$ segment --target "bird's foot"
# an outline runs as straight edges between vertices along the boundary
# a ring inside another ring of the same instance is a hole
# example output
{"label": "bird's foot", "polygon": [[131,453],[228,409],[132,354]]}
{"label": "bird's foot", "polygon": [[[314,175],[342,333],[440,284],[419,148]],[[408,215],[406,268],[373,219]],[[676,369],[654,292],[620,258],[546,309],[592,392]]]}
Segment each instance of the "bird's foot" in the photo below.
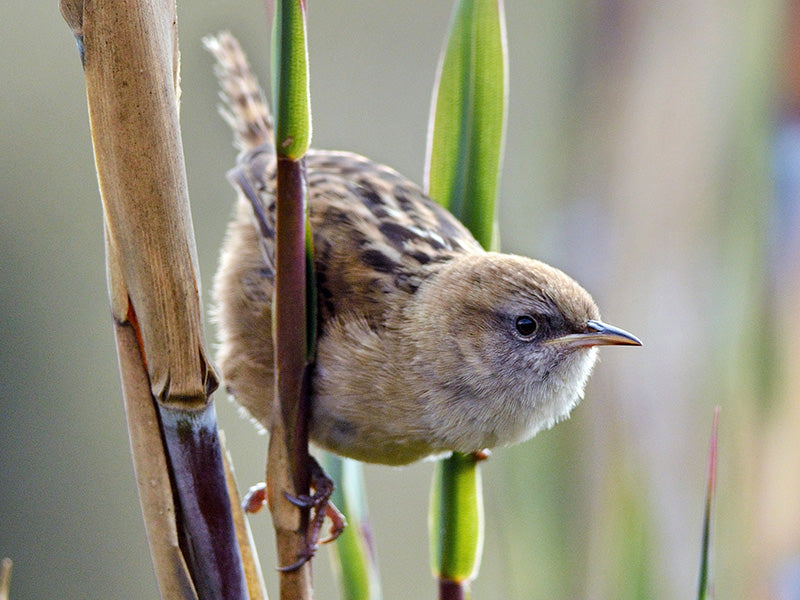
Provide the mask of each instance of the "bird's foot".
{"label": "bird's foot", "polygon": [[[297,561],[291,565],[279,568],[280,571],[291,571],[297,569],[313,557],[319,545],[334,541],[344,530],[347,524],[344,516],[329,499],[334,490],[334,483],[314,458],[310,457],[310,473],[311,479],[310,486],[314,491],[313,495],[303,494],[296,496],[283,492],[284,497],[295,506],[313,511],[306,536],[306,548],[300,554]],[[326,516],[331,522],[330,532],[328,537],[318,540]]]}
{"label": "bird's foot", "polygon": [[[278,567],[278,571],[287,572],[296,570],[313,557],[319,545],[334,541],[344,530],[347,524],[344,516],[329,499],[334,490],[334,484],[314,458],[310,456],[310,486],[313,490],[314,494],[302,494],[295,496],[283,491],[284,497],[294,505],[300,508],[313,510],[306,535],[306,547],[299,553],[297,562],[287,566]],[[251,487],[245,496],[242,505],[244,511],[248,513],[255,513],[261,510],[267,503],[267,492],[265,483],[260,483]],[[330,534],[320,541],[319,537],[326,517],[331,521]]]}
{"label": "bird's foot", "polygon": [[247,513],[253,514],[259,512],[267,503],[266,482],[261,482],[249,488],[242,501],[242,509]]}
{"label": "bird's foot", "polygon": [[473,458],[478,462],[484,461],[488,459],[491,455],[491,450],[487,448],[481,450],[475,451],[472,454]]}

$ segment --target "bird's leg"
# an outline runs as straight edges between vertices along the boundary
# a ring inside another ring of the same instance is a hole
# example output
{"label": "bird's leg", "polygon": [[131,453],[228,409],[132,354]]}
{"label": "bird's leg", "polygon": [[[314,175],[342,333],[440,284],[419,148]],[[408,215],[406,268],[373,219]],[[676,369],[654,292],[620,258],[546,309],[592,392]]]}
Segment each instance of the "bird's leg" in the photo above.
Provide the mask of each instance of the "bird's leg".
{"label": "bird's leg", "polygon": [[[310,495],[303,494],[294,496],[284,492],[284,497],[293,504],[301,508],[314,509],[306,536],[306,546],[305,551],[301,553],[297,562],[285,567],[279,567],[279,571],[291,571],[296,569],[313,557],[318,545],[334,541],[343,531],[347,525],[345,517],[329,499],[334,490],[334,483],[314,458],[309,455],[310,461],[309,465],[311,484],[314,493]],[[322,540],[318,540],[326,515],[331,521],[330,535]]]}
{"label": "bird's leg", "polygon": [[[303,494],[296,496],[283,492],[286,499],[299,508],[314,509],[306,536],[306,547],[299,557],[297,562],[287,566],[278,568],[279,571],[292,571],[298,568],[313,557],[319,544],[324,544],[334,541],[343,531],[347,525],[345,517],[329,499],[334,490],[334,484],[314,458],[310,457],[309,465],[313,494]],[[261,510],[267,502],[266,483],[259,483],[250,488],[242,503],[243,510],[248,513],[255,513]],[[319,541],[319,536],[326,517],[331,520],[330,535],[326,538]]]}

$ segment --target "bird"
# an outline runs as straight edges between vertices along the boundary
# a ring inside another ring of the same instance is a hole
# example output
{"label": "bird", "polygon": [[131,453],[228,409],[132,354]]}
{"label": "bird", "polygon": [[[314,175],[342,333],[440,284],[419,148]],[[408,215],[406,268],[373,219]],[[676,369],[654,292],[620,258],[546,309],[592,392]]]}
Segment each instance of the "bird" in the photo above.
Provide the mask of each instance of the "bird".
{"label": "bird", "polygon": [[[368,463],[402,465],[459,452],[470,453],[519,443],[565,419],[581,400],[600,345],[642,345],[634,335],[601,321],[599,310],[589,293],[563,271],[531,258],[485,250],[453,215],[429,198],[420,187],[391,168],[354,153],[311,149],[306,153],[307,197],[318,303],[317,349],[311,379],[310,441],[325,450]],[[239,194],[227,231],[213,285],[214,317],[218,331],[218,362],[227,391],[259,425],[269,430],[275,378],[272,314],[275,274],[276,155],[271,116],[263,93],[236,38],[226,32],[204,40],[214,59],[224,105],[219,110],[232,128],[239,155],[229,178]]]}

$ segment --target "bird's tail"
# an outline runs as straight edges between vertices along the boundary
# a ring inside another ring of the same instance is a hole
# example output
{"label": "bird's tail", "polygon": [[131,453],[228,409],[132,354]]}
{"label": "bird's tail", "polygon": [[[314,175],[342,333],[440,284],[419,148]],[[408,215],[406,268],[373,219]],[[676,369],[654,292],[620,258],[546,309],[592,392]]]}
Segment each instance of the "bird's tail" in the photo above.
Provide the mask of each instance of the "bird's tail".
{"label": "bird's tail", "polygon": [[205,46],[216,58],[215,72],[221,88],[220,95],[225,104],[220,107],[220,114],[234,131],[234,146],[245,151],[267,144],[274,145],[272,118],[262,90],[250,67],[247,58],[235,37],[228,32],[222,32],[214,36],[206,37],[203,41]]}

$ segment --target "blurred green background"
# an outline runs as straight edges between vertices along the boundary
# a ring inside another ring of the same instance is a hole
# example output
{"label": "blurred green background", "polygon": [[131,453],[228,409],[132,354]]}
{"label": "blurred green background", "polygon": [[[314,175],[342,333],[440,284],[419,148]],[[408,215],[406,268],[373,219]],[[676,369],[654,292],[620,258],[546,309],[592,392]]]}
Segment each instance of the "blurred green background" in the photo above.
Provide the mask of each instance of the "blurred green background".
{"label": "blurred green background", "polygon": [[[474,587],[474,598],[691,598],[696,592],[707,447],[714,404],[722,405],[715,579],[719,598],[800,598],[800,364],[800,298],[798,214],[800,159],[797,2],[726,0],[616,2],[506,1],[510,60],[510,102],[500,218],[503,250],[538,257],[570,272],[594,294],[608,321],[633,331],[645,341],[644,349],[605,349],[582,404],[569,421],[521,446],[498,450],[484,468],[488,532],[482,572]],[[72,38],[54,1],[0,4],[0,140],[0,555],[15,559],[11,598],[128,598],[157,596],[128,451],[105,285],[101,210],[92,157],[82,73]],[[450,2],[312,2],[308,12],[315,146],[357,150],[421,182],[429,104],[437,59],[451,10]],[[234,195],[223,176],[234,160],[229,131],[216,113],[217,98],[211,58],[201,48],[200,37],[227,27],[241,39],[263,81],[268,81],[267,19],[261,2],[216,1],[180,4],[183,136],[205,302]],[[428,570],[426,520],[431,464],[403,468],[367,467],[367,482],[386,598],[433,598],[436,588]],[[217,408],[243,488],[262,479],[266,442],[220,393]],[[272,533],[266,515],[251,519],[271,592],[276,598]],[[318,598],[336,598],[323,551],[316,567]]]}

